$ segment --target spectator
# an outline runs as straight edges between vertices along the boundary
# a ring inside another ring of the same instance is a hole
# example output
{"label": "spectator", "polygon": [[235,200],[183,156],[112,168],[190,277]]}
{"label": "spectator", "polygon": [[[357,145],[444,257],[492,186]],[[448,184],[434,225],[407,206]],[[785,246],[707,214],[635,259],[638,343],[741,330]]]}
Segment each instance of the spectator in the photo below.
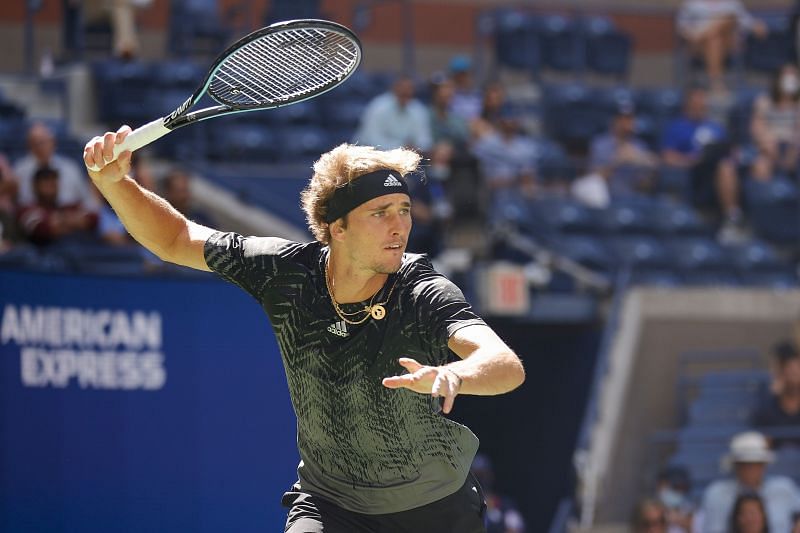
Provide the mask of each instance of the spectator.
{"label": "spectator", "polygon": [[18,224],[20,230],[27,240],[34,244],[41,245],[47,245],[68,236],[95,229],[97,218],[95,213],[87,210],[79,204],[65,205],[58,205],[57,200],[59,196],[59,176],[56,170],[48,167],[44,167],[37,170],[33,180],[35,200],[32,204],[21,206],[18,216]]}
{"label": "spectator", "polygon": [[524,519],[513,503],[507,498],[495,492],[494,483],[494,474],[491,460],[484,454],[478,453],[473,461],[471,471],[482,487],[487,506],[486,515],[487,528],[485,533],[525,533]]}
{"label": "spectator", "polygon": [[204,226],[215,226],[213,219],[206,213],[193,205],[191,189],[191,178],[188,172],[179,168],[175,168],[168,173],[165,177],[162,184],[163,191],[163,197],[176,209],[187,218]]}
{"label": "spectator", "polygon": [[697,206],[706,207],[717,205],[722,209],[723,221],[717,238],[724,244],[740,242],[747,238],[739,197],[739,184],[735,165],[730,156],[731,148],[723,127],[707,118],[707,90],[695,86],[686,93],[682,116],[670,122],[667,126],[662,139],[662,158],[666,165],[686,169],[689,173],[691,185],[692,202]]}
{"label": "spectator", "polygon": [[484,88],[482,96],[480,116],[471,123],[473,135],[477,138],[497,130],[502,112],[507,107],[506,98],[506,92],[504,86],[499,82],[491,82]]}
{"label": "spectator", "polygon": [[770,531],[763,500],[758,493],[752,492],[742,492],[736,499],[730,519],[730,524],[729,529],[730,533],[769,533]]}
{"label": "spectator", "polygon": [[536,147],[532,140],[522,132],[518,118],[513,109],[507,107],[502,111],[497,130],[487,134],[476,141],[474,148],[474,152],[479,162],[485,183],[490,192],[502,189],[516,189],[529,196],[535,195],[536,187]]}
{"label": "spectator", "polygon": [[471,59],[467,56],[463,55],[457,55],[451,59],[449,67],[450,75],[454,85],[454,94],[452,99],[451,108],[453,114],[468,122],[472,121],[478,117],[481,111],[481,99],[473,84],[472,67]]}
{"label": "spectator", "polygon": [[590,150],[589,174],[575,181],[573,185],[573,193],[582,201],[593,207],[603,208],[608,206],[611,197],[630,195],[636,192],[645,192],[651,189],[653,173],[657,164],[657,158],[635,134],[635,110],[632,103],[624,102],[619,104],[610,125],[609,131],[592,140]]}
{"label": "spectator", "polygon": [[9,249],[14,241],[17,240],[16,223],[15,219],[16,213],[16,200],[18,185],[18,181],[5,155],[0,154],[0,253]]}
{"label": "spectator", "polygon": [[767,28],[765,24],[751,16],[739,0],[685,0],[678,13],[677,20],[678,34],[688,42],[691,53],[703,60],[710,85],[715,92],[725,92],[724,73],[724,64],[727,57],[737,49],[742,30],[750,31],[760,38],[766,36]]}
{"label": "spectator", "polygon": [[454,158],[463,157],[467,154],[470,133],[468,123],[461,117],[450,111],[454,88],[452,81],[447,78],[435,78],[431,84],[431,103],[429,109],[432,135],[434,144],[431,153],[431,165],[428,173],[429,177],[442,181],[449,177],[451,163]]}
{"label": "spectator", "polygon": [[664,506],[656,500],[650,499],[644,499],[637,504],[634,513],[632,530],[636,533],[668,533],[666,510]]}
{"label": "spectator", "polygon": [[46,167],[56,170],[59,180],[57,206],[68,206],[81,205],[90,210],[96,209],[96,202],[90,191],[88,178],[82,170],[72,161],[56,153],[56,145],[53,133],[49,127],[43,123],[34,123],[30,128],[28,134],[28,141],[29,153],[15,164],[14,170],[19,181],[19,189],[18,204],[23,205],[34,203],[35,199],[33,187],[34,175],[38,169]]}
{"label": "spectator", "polygon": [[789,437],[777,437],[772,440],[773,449],[789,444],[800,445],[800,352],[792,342],[784,341],[775,346],[773,353],[776,371],[775,382],[772,391],[761,399],[753,414],[751,422],[753,426],[766,432],[771,428],[794,428],[798,430],[798,436],[793,438]]}
{"label": "spectator", "polygon": [[772,80],[769,93],[760,95],[754,103],[751,124],[752,139],[758,150],[758,155],[752,167],[753,177],[760,180],[769,180],[775,171],[788,176],[796,175],[800,145],[800,71],[794,64],[786,64],[776,72]]}
{"label": "spectator", "polygon": [[414,98],[414,82],[409,76],[402,76],[395,81],[391,91],[375,97],[367,106],[355,137],[356,142],[377,147],[386,150],[402,147],[410,148],[426,152],[431,149],[433,143],[429,115],[424,105]]}
{"label": "spectator", "polygon": [[85,12],[83,16],[86,21],[93,22],[99,19],[109,18],[111,23],[113,52],[116,57],[125,60],[133,59],[140,54],[140,43],[136,26],[135,9],[149,6],[153,0],[84,0],[83,5]]}
{"label": "spectator", "polygon": [[770,532],[790,532],[792,516],[800,509],[800,493],[794,482],[787,477],[774,475],[765,476],[766,465],[773,461],[774,455],[769,449],[766,438],[761,433],[750,431],[733,436],[730,446],[730,454],[724,459],[724,464],[733,468],[734,478],[718,480],[709,485],[704,492],[701,509],[695,523],[696,533],[726,533],[737,496],[746,491],[754,491],[760,495],[765,504]]}
{"label": "spectator", "polygon": [[656,488],[656,498],[665,508],[669,533],[691,533],[692,516],[694,512],[694,505],[690,499],[691,489],[691,482],[688,470],[681,466],[672,465],[665,468],[659,473]]}

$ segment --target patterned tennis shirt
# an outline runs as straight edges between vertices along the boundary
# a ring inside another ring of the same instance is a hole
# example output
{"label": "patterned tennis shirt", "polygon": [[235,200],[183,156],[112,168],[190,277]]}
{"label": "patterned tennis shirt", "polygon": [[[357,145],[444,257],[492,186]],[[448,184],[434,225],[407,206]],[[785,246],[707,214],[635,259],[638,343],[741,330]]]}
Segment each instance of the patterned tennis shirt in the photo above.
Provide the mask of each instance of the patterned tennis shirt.
{"label": "patterned tennis shirt", "polygon": [[[217,232],[205,243],[205,258],[209,267],[221,277],[238,285],[258,300],[269,317],[279,345],[297,421],[297,440],[301,461],[298,468],[300,490],[323,497],[348,510],[369,514],[393,513],[425,505],[456,492],[464,483],[479,441],[469,429],[436,412],[430,396],[403,389],[387,389],[381,379],[404,372],[397,359],[408,356],[426,365],[442,365],[450,360],[449,337],[460,328],[485,323],[472,310],[457,287],[436,271],[424,256],[405,253],[400,270],[391,276],[375,297],[375,303],[388,299],[384,320],[369,319],[358,325],[346,323],[335,313],[325,282],[325,269],[329,248],[318,243],[299,243],[276,238],[244,237],[238,234]],[[355,313],[369,302],[339,305],[344,313]]]}

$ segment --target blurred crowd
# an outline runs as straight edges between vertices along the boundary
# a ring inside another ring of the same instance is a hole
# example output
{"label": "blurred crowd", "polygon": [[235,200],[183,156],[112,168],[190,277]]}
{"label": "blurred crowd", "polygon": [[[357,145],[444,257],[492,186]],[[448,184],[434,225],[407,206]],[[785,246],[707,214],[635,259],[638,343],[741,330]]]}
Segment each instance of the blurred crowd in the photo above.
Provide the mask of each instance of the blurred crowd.
{"label": "blurred crowd", "polygon": [[664,533],[760,533],[775,532],[796,533],[800,531],[800,489],[797,485],[797,459],[800,455],[800,351],[794,341],[785,340],[773,346],[770,381],[755,395],[752,404],[745,406],[745,428],[730,439],[728,452],[718,459],[720,477],[701,486],[694,485],[690,466],[673,461],[665,465],[657,476],[651,495],[641,500],[633,512],[632,527],[635,532]]}
{"label": "blurred crowd", "polygon": [[[159,269],[160,260],[136,244],[112,209],[91,183],[85,169],[72,158],[59,154],[55,134],[45,122],[34,122],[27,133],[27,153],[12,163],[0,152],[0,253],[8,252],[18,247],[33,246],[39,249],[56,249],[60,246],[102,245],[122,249],[135,249],[140,253],[142,261],[153,269]],[[212,218],[193,204],[191,189],[192,173],[178,166],[171,167],[162,175],[155,175],[146,159],[136,157],[130,174],[141,186],[159,193],[177,209],[188,217],[202,224],[213,225]]]}

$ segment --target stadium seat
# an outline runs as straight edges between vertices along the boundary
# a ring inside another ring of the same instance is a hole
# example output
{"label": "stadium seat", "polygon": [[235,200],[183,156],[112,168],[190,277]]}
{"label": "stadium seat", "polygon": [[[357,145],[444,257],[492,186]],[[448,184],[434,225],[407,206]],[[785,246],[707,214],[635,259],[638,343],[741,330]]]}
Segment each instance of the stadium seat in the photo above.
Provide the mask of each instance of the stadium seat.
{"label": "stadium seat", "polygon": [[551,228],[564,233],[599,233],[599,211],[588,208],[577,202],[570,200],[551,198],[537,199],[530,203],[530,211],[542,218]]}
{"label": "stadium seat", "polygon": [[198,54],[215,55],[226,46],[231,36],[227,21],[234,13],[230,10],[223,12],[217,0],[170,0],[169,34],[168,47],[171,53],[180,57]]}
{"label": "stadium seat", "polygon": [[601,239],[595,237],[578,235],[565,235],[560,238],[556,244],[556,250],[567,257],[584,265],[590,268],[605,271],[611,271],[615,265],[615,261],[611,252]]}
{"label": "stadium seat", "polygon": [[748,69],[764,73],[771,74],[783,65],[792,61],[791,52],[793,41],[788,17],[782,13],[778,15],[766,16],[762,18],[768,27],[768,34],[763,38],[759,38],[749,32],[746,38],[744,53],[744,62]]}
{"label": "stadium seat", "polygon": [[527,71],[534,75],[538,73],[542,65],[539,21],[535,18],[521,12],[513,10],[500,10],[493,15],[495,56],[497,63],[501,66]]}
{"label": "stadium seat", "polygon": [[281,141],[281,158],[285,161],[295,163],[305,161],[312,161],[319,157],[320,154],[332,148],[333,142],[324,129],[314,126],[289,126],[279,129],[277,134]]}
{"label": "stadium seat", "polygon": [[597,92],[589,87],[578,83],[570,83],[561,85],[546,87],[544,95],[544,106],[545,110],[544,119],[546,132],[568,147],[585,147],[593,137],[601,133],[607,129],[611,117],[611,113],[598,98]]}
{"label": "stadium seat", "polygon": [[539,23],[544,65],[548,68],[558,72],[577,72],[584,67],[582,35],[575,21],[563,15],[553,14],[541,16]]}
{"label": "stadium seat", "polygon": [[796,243],[800,238],[800,196],[797,185],[788,180],[779,178],[774,178],[766,182],[750,180],[745,184],[745,197],[751,222],[757,234],[765,239],[775,243],[788,244]]}
{"label": "stadium seat", "polygon": [[648,202],[642,202],[635,198],[630,200],[620,199],[614,200],[610,206],[599,212],[599,219],[603,230],[609,233],[616,234],[631,234],[648,235],[654,233],[653,212],[653,205]]}
{"label": "stadium seat", "polygon": [[274,162],[282,149],[277,145],[278,139],[269,128],[251,123],[238,123],[224,119],[217,119],[213,128],[208,128],[210,136],[208,143],[208,157],[213,160],[219,160],[234,161],[242,163],[253,162]]}
{"label": "stadium seat", "polygon": [[701,220],[697,214],[692,208],[685,204],[674,202],[659,202],[654,207],[651,214],[652,218],[653,229],[665,237],[674,236],[695,236],[706,235],[710,233],[709,229]]}
{"label": "stadium seat", "polygon": [[710,238],[696,237],[681,237],[672,239],[667,245],[670,257],[677,268],[686,273],[697,273],[699,278],[699,274],[705,271],[714,273],[719,272],[728,272],[730,264],[726,254],[719,244]]}
{"label": "stadium seat", "polygon": [[[619,264],[634,267],[638,270],[642,267],[650,269],[668,267],[670,262],[667,256],[667,250],[656,238],[643,236],[620,236],[611,238],[606,241]],[[648,279],[656,279],[655,273]],[[677,280],[677,275],[672,278]],[[643,276],[637,279],[642,280]]]}
{"label": "stadium seat", "polygon": [[621,79],[627,75],[629,67],[632,49],[631,37],[617,29],[607,17],[593,16],[583,21],[586,65],[589,70],[598,74],[615,76]]}

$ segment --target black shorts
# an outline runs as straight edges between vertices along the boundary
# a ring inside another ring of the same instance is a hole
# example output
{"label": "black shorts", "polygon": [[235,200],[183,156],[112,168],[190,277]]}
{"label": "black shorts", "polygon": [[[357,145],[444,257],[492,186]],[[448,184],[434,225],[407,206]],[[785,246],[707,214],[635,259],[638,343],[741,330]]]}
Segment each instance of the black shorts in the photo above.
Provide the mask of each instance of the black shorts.
{"label": "black shorts", "polygon": [[282,499],[282,506],[290,508],[284,533],[424,533],[428,532],[445,533],[485,533],[485,517],[486,505],[483,492],[475,478],[470,474],[461,489],[446,497],[424,506],[396,513],[374,515],[364,514],[346,510],[325,499],[301,491],[292,491],[285,493]]}

